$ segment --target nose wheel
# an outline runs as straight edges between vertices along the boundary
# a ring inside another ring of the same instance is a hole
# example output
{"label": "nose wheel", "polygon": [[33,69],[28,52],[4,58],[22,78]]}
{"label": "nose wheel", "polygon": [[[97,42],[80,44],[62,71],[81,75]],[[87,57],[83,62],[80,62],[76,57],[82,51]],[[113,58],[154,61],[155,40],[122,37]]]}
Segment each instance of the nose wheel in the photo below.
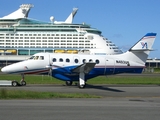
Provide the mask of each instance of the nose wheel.
{"label": "nose wheel", "polygon": [[16,81],[12,81],[12,86],[16,87],[17,85],[18,87],[18,82]]}

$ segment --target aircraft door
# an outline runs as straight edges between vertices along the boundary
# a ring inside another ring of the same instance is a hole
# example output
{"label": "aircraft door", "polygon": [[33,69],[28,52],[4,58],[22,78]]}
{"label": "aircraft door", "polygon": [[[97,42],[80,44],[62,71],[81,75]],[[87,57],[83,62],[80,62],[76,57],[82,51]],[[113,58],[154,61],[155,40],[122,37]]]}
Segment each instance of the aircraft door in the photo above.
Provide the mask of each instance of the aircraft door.
{"label": "aircraft door", "polygon": [[49,61],[48,59],[48,64],[51,65],[53,64],[53,61],[50,55],[51,54],[48,55]]}
{"label": "aircraft door", "polygon": [[109,74],[113,74],[115,69],[115,65],[114,60],[115,59],[105,58],[105,69],[104,74],[108,75]]}

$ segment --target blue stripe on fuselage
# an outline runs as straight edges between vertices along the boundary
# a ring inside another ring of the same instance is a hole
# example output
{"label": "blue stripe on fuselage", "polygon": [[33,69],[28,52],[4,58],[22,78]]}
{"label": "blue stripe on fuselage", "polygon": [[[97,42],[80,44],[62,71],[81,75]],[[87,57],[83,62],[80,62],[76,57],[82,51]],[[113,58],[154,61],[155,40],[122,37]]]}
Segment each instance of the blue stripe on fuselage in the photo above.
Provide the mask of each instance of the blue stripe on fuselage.
{"label": "blue stripe on fuselage", "polygon": [[[124,73],[142,73],[143,69],[143,67],[130,67],[128,68],[113,68],[115,69],[111,68],[94,68],[88,73],[90,74],[86,74],[85,77],[86,80],[89,79],[102,75],[110,75]],[[65,71],[63,67],[63,69],[53,69],[52,74],[52,76],[58,79],[66,81],[78,81],[79,79],[79,75],[78,73],[74,73],[69,70],[69,66],[66,71],[66,68]]]}

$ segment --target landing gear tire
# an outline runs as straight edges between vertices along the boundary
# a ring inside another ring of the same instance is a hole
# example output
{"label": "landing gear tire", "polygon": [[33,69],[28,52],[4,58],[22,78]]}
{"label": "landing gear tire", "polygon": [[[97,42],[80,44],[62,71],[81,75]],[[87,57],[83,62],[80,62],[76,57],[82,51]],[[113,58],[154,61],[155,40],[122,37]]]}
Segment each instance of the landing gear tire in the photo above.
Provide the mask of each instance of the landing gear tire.
{"label": "landing gear tire", "polygon": [[66,85],[69,86],[71,86],[73,82],[71,81],[66,81]]}
{"label": "landing gear tire", "polygon": [[78,84],[78,86],[81,90],[82,89],[86,87],[86,84],[81,84],[83,85]]}
{"label": "landing gear tire", "polygon": [[16,87],[17,85],[18,87],[18,82],[16,81],[12,81],[12,86]]}
{"label": "landing gear tire", "polygon": [[26,86],[26,82],[25,81],[21,81],[21,83],[19,83],[23,86]]}

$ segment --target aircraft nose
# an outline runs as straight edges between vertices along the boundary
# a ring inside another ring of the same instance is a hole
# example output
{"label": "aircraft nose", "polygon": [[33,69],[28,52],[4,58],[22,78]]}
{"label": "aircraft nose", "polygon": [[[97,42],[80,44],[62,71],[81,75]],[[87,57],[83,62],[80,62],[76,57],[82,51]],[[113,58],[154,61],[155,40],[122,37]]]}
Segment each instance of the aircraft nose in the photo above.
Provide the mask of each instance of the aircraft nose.
{"label": "aircraft nose", "polygon": [[1,70],[1,72],[6,73],[7,72],[7,68],[5,67],[4,66]]}

